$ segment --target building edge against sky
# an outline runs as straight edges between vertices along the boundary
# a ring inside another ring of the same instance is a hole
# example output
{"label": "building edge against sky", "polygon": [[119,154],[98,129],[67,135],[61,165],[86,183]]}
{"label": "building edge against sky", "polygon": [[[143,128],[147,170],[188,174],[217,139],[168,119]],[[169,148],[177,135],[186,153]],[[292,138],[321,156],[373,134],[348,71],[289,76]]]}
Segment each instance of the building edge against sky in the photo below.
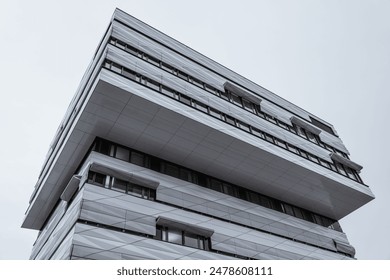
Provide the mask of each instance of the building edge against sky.
{"label": "building edge against sky", "polygon": [[353,161],[332,125],[246,79],[140,21],[117,9],[89,67],[86,72],[51,145],[34,191],[22,227],[40,230],[31,255],[32,259],[336,259],[354,258],[354,250],[337,221],[373,199],[373,194],[360,177],[361,166]]}

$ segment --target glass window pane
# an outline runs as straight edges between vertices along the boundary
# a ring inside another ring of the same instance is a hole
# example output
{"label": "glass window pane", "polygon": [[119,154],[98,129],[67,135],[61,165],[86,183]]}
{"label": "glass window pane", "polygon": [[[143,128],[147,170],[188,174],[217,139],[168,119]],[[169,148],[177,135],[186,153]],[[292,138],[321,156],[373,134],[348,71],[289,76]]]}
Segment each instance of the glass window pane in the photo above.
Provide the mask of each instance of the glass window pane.
{"label": "glass window pane", "polygon": [[194,101],[194,107],[203,112],[208,113],[208,107],[205,105],[197,101]]}
{"label": "glass window pane", "polygon": [[294,216],[295,216],[294,213],[292,206],[288,204],[283,204],[284,212],[289,215]]}
{"label": "glass window pane", "polygon": [[226,92],[220,92],[220,95],[223,99],[228,100],[229,100],[229,96],[228,98],[229,94]]}
{"label": "glass window pane", "polygon": [[242,106],[241,99],[240,97],[232,93],[231,94],[231,101],[235,104],[241,106]]}
{"label": "glass window pane", "polygon": [[343,167],[340,163],[337,162],[335,163],[339,172],[344,175],[347,175]]}
{"label": "glass window pane", "polygon": [[194,248],[198,248],[199,247],[198,242],[199,244],[197,235],[189,233],[185,233],[184,238],[184,245],[189,246]]}
{"label": "glass window pane", "polygon": [[242,129],[248,132],[250,132],[250,128],[249,125],[244,123],[240,121],[236,121],[238,122],[238,126]]}
{"label": "glass window pane", "polygon": [[311,142],[319,144],[318,143],[316,136],[312,133],[308,131],[307,132],[308,138]]}
{"label": "glass window pane", "polygon": [[235,125],[235,119],[227,115],[226,116],[226,122],[230,124]]}
{"label": "glass window pane", "polygon": [[141,166],[144,166],[144,155],[134,151],[132,151],[131,154],[131,163]]}
{"label": "glass window pane", "polygon": [[128,78],[134,80],[136,79],[136,77],[135,73],[132,72],[126,69],[123,69],[123,75]]}
{"label": "glass window pane", "polygon": [[265,138],[264,133],[257,129],[253,127],[252,128],[252,133],[257,136],[264,139]]}
{"label": "glass window pane", "polygon": [[163,163],[162,170],[163,173],[174,177],[179,178],[179,170],[178,166],[171,164],[167,163]]}
{"label": "glass window pane", "polygon": [[140,186],[136,184],[130,183],[128,185],[128,192],[134,195],[141,197],[143,196],[143,187]]}
{"label": "glass window pane", "polygon": [[253,104],[249,101],[243,98],[242,99],[243,105],[245,109],[251,112],[254,112],[254,108]]}
{"label": "glass window pane", "polygon": [[114,177],[112,188],[113,189],[118,190],[116,191],[126,192],[127,184],[127,182],[126,181],[115,178]]}
{"label": "glass window pane", "polygon": [[273,137],[271,135],[267,134],[265,134],[265,139],[269,142],[274,143]]}
{"label": "glass window pane", "polygon": [[222,114],[218,111],[212,108],[210,108],[210,113],[209,111],[210,115],[211,115],[220,119],[222,118],[221,115]]}
{"label": "glass window pane", "polygon": [[190,105],[191,105],[191,99],[188,97],[184,95],[180,95],[180,101],[185,104]]}
{"label": "glass window pane", "polygon": [[168,242],[179,244],[182,244],[182,231],[174,229],[169,229],[168,232]]}
{"label": "glass window pane", "polygon": [[116,149],[116,153],[115,157],[122,160],[129,161],[129,156],[130,152],[129,150],[119,146],[118,145]]}
{"label": "glass window pane", "polygon": [[219,181],[214,179],[209,179],[209,188],[216,191],[221,192],[222,192],[222,182]]}
{"label": "glass window pane", "polygon": [[95,183],[99,184],[100,185],[104,185],[105,183],[106,175],[98,173],[96,173],[95,176]]}

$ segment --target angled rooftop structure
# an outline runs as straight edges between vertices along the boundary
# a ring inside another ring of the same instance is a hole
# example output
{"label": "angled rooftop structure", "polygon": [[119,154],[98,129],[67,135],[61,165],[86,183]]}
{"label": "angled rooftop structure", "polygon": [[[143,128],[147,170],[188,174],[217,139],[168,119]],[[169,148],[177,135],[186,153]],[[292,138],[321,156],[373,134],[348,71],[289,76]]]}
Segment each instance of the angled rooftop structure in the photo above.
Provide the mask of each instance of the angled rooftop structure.
{"label": "angled rooftop structure", "polygon": [[370,189],[362,180],[360,174],[362,166],[355,163],[332,125],[243,77],[118,9],[117,8],[50,147],[43,167],[31,197],[22,227],[40,231],[31,254],[31,259],[314,259],[353,259],[355,252],[337,221],[375,198]]}

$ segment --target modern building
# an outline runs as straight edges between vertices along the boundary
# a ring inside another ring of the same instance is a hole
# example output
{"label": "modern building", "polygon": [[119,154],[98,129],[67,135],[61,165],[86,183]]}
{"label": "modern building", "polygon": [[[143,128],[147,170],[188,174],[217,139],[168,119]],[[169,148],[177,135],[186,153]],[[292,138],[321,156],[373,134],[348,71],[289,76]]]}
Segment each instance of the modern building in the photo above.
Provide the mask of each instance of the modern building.
{"label": "modern building", "polygon": [[375,198],[370,189],[362,180],[360,174],[361,166],[350,159],[349,153],[332,125],[219,64],[131,16],[117,8],[53,140],[31,197],[22,227],[40,231],[32,249],[31,259],[352,259],[356,253],[337,221]]}

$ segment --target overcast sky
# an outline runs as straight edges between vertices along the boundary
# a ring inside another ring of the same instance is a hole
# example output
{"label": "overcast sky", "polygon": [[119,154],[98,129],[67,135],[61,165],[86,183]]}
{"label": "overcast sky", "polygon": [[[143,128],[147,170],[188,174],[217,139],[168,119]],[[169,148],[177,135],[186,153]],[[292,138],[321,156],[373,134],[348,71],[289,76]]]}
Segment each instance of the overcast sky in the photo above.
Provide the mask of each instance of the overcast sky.
{"label": "overcast sky", "polygon": [[389,133],[390,101],[390,1],[325,0],[267,1],[258,0],[220,1],[205,0],[189,1],[170,0],[158,1],[97,1],[54,1],[0,0],[1,105],[0,118],[2,130],[0,167],[2,173],[0,203],[0,259],[28,259],[38,232],[20,228],[28,202],[50,144],[58,127],[116,7],[121,9],[205,55],[334,125],[351,154],[351,159],[363,166],[362,177],[376,195],[376,199],[340,221],[350,241],[357,251],[358,259],[390,259],[389,177],[390,171]]}

